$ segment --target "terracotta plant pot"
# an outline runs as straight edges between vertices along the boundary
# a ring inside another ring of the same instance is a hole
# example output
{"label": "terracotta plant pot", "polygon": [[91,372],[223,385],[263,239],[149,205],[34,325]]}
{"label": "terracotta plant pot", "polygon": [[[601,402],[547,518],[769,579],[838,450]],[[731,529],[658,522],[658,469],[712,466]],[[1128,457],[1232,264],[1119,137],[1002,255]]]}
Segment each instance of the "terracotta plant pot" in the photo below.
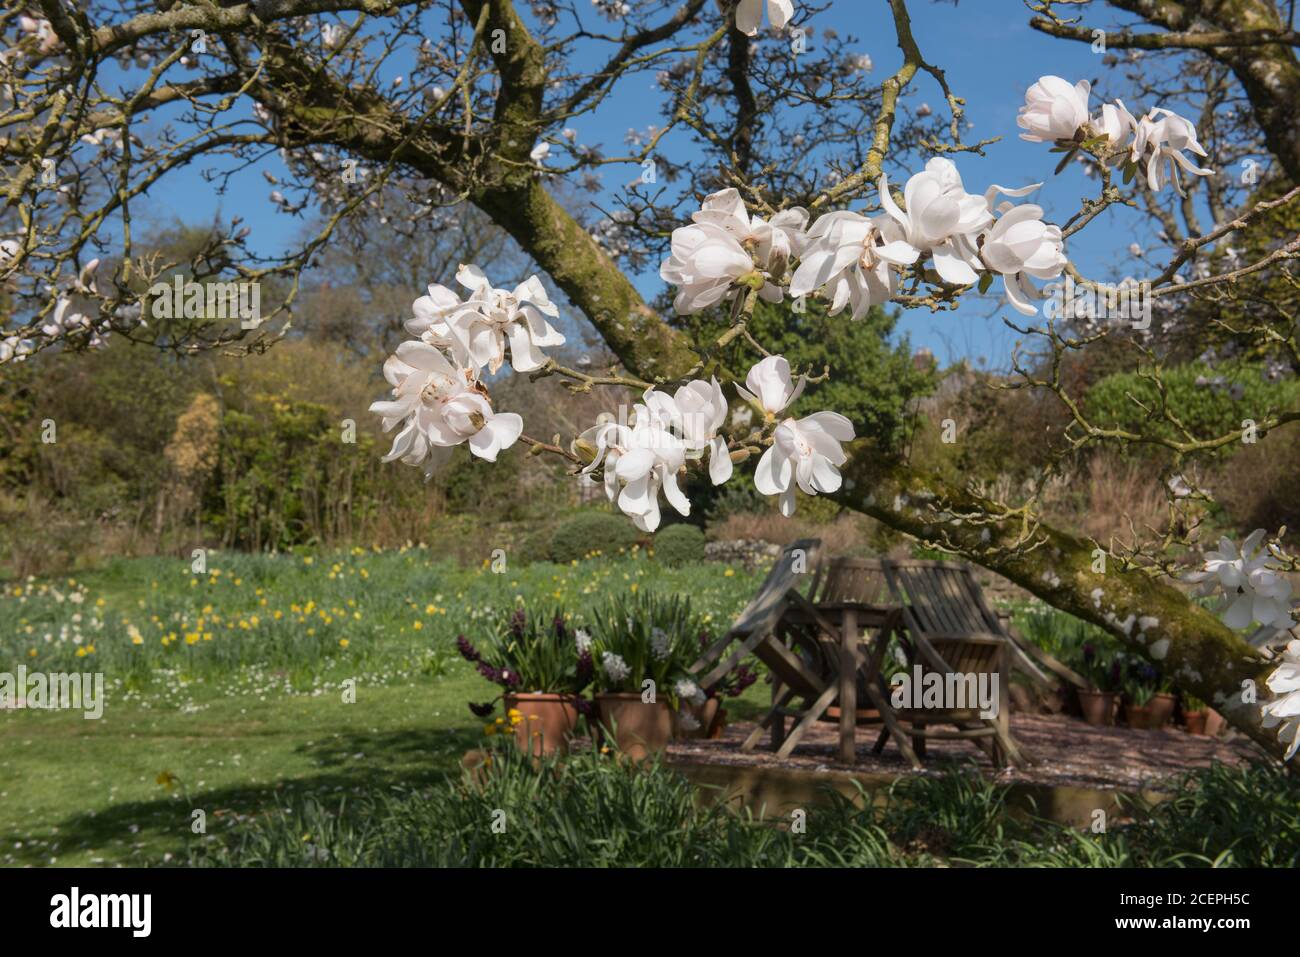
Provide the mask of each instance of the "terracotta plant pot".
{"label": "terracotta plant pot", "polygon": [[1184,717],[1188,733],[1195,735],[1206,735],[1206,730],[1207,720],[1209,712],[1206,710],[1192,711],[1184,712]]}
{"label": "terracotta plant pot", "polygon": [[577,722],[578,712],[572,696],[560,694],[524,693],[503,696],[507,713],[513,708],[520,712],[522,720],[514,726],[515,742],[521,752],[535,757],[568,754],[569,742]]}
{"label": "terracotta plant pot", "polygon": [[598,719],[602,732],[615,743],[617,749],[636,761],[664,750],[672,736],[674,725],[674,715],[666,702],[644,703],[639,693],[600,693],[595,696]]}
{"label": "terracotta plant pot", "polygon": [[1219,737],[1227,726],[1227,722],[1220,713],[1211,708],[1207,711],[1205,732],[1207,736],[1215,737]]}
{"label": "terracotta plant pot", "polygon": [[721,732],[724,725],[726,712],[722,709],[718,698],[709,698],[701,705],[685,703],[684,708],[694,716],[699,725],[697,729],[689,730],[683,726],[678,715],[674,713],[673,737],[683,739],[716,739],[721,737]]}
{"label": "terracotta plant pot", "polygon": [[1151,712],[1151,723],[1149,727],[1156,729],[1163,728],[1172,719],[1176,703],[1176,698],[1173,694],[1165,693],[1157,693],[1152,698],[1148,705]]}
{"label": "terracotta plant pot", "polygon": [[1163,707],[1152,698],[1151,702],[1139,707],[1130,701],[1125,701],[1125,717],[1130,728],[1135,728],[1141,731],[1160,731],[1167,719]]}
{"label": "terracotta plant pot", "polygon": [[1128,701],[1126,705],[1126,720],[1129,728],[1147,730],[1159,727],[1155,722],[1157,717],[1151,705],[1137,706]]}
{"label": "terracotta plant pot", "polygon": [[1106,692],[1086,690],[1078,690],[1077,693],[1082,714],[1088,724],[1098,726],[1113,726],[1115,722],[1116,694],[1112,692]]}

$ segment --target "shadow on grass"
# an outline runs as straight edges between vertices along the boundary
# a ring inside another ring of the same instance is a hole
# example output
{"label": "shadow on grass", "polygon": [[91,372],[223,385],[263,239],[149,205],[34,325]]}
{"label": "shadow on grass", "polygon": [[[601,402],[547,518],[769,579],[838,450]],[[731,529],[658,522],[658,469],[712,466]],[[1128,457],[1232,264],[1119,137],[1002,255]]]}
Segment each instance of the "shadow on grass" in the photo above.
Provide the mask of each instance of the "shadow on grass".
{"label": "shadow on grass", "polygon": [[55,824],[56,831],[50,842],[15,832],[0,834],[0,844],[17,866],[46,866],[52,857],[93,850],[106,866],[120,863],[137,866],[160,865],[167,851],[183,862],[191,835],[194,809],[204,811],[207,834],[223,841],[247,818],[311,796],[327,806],[353,794],[392,787],[417,788],[436,783],[459,772],[461,756],[481,742],[481,732],[475,729],[402,730],[333,735],[329,740],[300,746],[294,750],[316,760],[322,771],[270,784],[188,790],[186,781],[177,779],[170,791],[160,783],[156,800],[126,802],[66,817]]}

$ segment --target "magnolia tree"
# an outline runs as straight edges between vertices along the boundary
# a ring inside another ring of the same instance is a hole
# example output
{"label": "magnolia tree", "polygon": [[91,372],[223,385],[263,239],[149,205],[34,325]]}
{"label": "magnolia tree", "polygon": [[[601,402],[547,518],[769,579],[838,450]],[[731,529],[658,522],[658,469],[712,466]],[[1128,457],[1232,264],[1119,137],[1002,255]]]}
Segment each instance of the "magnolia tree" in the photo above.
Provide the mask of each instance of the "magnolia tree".
{"label": "magnolia tree", "polygon": [[[827,496],[934,547],[986,565],[1057,607],[1105,628],[1263,745],[1291,757],[1300,725],[1300,643],[1285,644],[1294,605],[1285,574],[1298,568],[1275,528],[1203,553],[1195,532],[1211,493],[1199,484],[1197,462],[1240,441],[1284,443],[1300,409],[1279,409],[1224,434],[1197,434],[1168,401],[1161,368],[1193,338],[1243,343],[1285,375],[1300,367],[1294,228],[1300,170],[1298,35],[1271,0],[1204,5],[1184,0],[1031,0],[997,10],[1055,38],[1090,44],[1108,95],[1078,77],[1026,76],[1016,128],[971,141],[964,100],[923,52],[904,0],[850,5],[864,35],[891,33],[902,56],[883,76],[853,38],[816,27],[833,3],[784,0],[262,0],[240,3],[43,0],[0,14],[0,128],[7,172],[0,267],[10,309],[0,336],[0,363],[27,361],[41,351],[91,349],[113,335],[180,352],[264,349],[289,330],[301,273],[339,231],[358,226],[411,235],[454,228],[468,206],[512,238],[537,272],[511,289],[486,261],[431,277],[383,371],[392,393],[371,407],[394,437],[388,458],[431,469],[432,450],[463,444],[487,463],[514,446],[563,459],[574,474],[595,481],[639,529],[654,531],[665,507],[690,515],[683,477],[695,469],[713,485],[748,481],[791,516],[803,496]],[[925,472],[880,436],[862,435],[834,408],[795,418],[789,410],[806,386],[836,372],[798,368],[766,347],[750,326],[759,300],[798,315],[817,301],[831,323],[857,321],[875,306],[944,312],[982,296],[996,297],[1020,337],[1007,386],[1042,392],[1065,409],[1060,460],[1011,500]],[[1079,449],[1126,444],[1160,449],[1167,463],[1169,526],[1102,543],[1053,527],[1041,518],[1041,491]],[[253,249],[239,209],[187,263],[173,262],[140,245],[133,216],[158,181],[198,167],[216,192],[264,175],[269,209],[304,221],[303,241],[276,255]],[[491,384],[505,371],[532,379],[559,377],[578,393],[613,390],[626,408],[569,437],[531,438],[522,417],[494,403]],[[1092,422],[1064,370],[1073,357],[1116,342],[1163,399],[1145,410],[1149,432]],[[1117,243],[1143,277],[1116,287],[1084,274],[1070,258],[1071,239],[1111,209],[1129,230],[1154,234],[1157,248]],[[157,308],[182,270],[190,284],[278,284],[273,308],[235,323],[212,308]],[[1043,149],[1039,182],[970,185],[961,168],[968,153],[998,157],[997,139],[1014,132]],[[565,366],[559,302],[583,315],[618,360],[610,369]],[[630,87],[645,111],[614,153],[584,139],[583,125]],[[1029,197],[1076,163],[1095,185],[1070,216],[1053,223]],[[696,341],[674,317],[721,312],[724,332]],[[652,308],[631,280],[657,268],[672,307]],[[1186,556],[1195,554],[1193,580],[1224,599],[1216,614],[1186,588]],[[606,208],[579,198],[600,188],[614,196]]]}

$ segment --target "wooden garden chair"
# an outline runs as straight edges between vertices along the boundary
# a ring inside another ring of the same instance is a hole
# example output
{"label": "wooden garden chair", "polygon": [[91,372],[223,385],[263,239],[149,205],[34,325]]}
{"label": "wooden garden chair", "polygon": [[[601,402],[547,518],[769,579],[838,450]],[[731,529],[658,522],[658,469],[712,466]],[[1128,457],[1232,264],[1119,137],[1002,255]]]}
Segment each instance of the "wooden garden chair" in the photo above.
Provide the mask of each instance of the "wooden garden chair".
{"label": "wooden garden chair", "polygon": [[[712,687],[751,653],[766,665],[773,678],[773,704],[741,747],[751,751],[770,727],[779,758],[788,756],[807,732],[837,700],[854,700],[859,669],[871,667],[872,661],[860,645],[861,629],[872,625],[894,625],[881,611],[876,622],[868,615],[859,618],[856,607],[823,610],[807,596],[817,594],[829,570],[822,564],[820,540],[800,540],[785,549],[755,596],[729,631],[705,651],[690,669],[700,687]],[[867,683],[867,694],[879,710],[905,754],[910,754],[914,766],[920,766],[900,725],[892,721],[887,700],[875,681]],[[850,724],[847,746],[842,742],[841,755],[852,761],[852,728]],[[788,737],[784,731],[786,717],[796,721]],[[851,702],[847,715],[857,715]]]}
{"label": "wooden garden chair", "polygon": [[[810,588],[818,573],[821,555],[821,542],[817,539],[802,539],[784,548],[756,593],[727,632],[705,650],[689,670],[694,676],[708,671],[696,681],[703,688],[709,688],[739,665],[755,648],[775,631],[782,613],[789,605],[791,591]],[[738,642],[738,646],[726,654]]]}
{"label": "wooden garden chair", "polygon": [[[902,606],[907,638],[912,647],[912,665],[921,665],[922,673],[997,674],[999,690],[997,717],[983,717],[977,707],[932,709],[901,709],[898,715],[911,724],[910,732],[917,755],[924,758],[926,739],[968,739],[987,752],[997,766],[1028,764],[1029,760],[1010,736],[1008,683],[1014,643],[987,604],[969,566],[959,563],[910,560],[884,562],[885,574],[894,597]],[[937,730],[934,724],[953,725],[956,730]],[[875,746],[877,753],[884,747],[883,733]]]}

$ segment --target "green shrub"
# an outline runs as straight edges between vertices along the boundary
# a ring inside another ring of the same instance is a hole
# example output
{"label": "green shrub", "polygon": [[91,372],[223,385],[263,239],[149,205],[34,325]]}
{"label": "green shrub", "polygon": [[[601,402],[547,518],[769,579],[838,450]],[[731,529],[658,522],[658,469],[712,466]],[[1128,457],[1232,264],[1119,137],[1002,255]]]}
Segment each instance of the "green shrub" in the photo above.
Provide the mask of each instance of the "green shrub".
{"label": "green shrub", "polygon": [[640,539],[637,531],[628,519],[605,512],[581,512],[558,526],[551,539],[550,557],[555,562],[566,563],[583,558],[595,551],[599,551],[606,555],[616,554],[620,549],[629,549]]}
{"label": "green shrub", "polygon": [[655,557],[666,564],[676,566],[699,562],[704,559],[705,535],[697,526],[686,524],[674,524],[663,529],[655,536],[654,543]]}
{"label": "green shrub", "polygon": [[[1211,438],[1242,428],[1243,419],[1263,420],[1272,412],[1292,408],[1300,391],[1300,382],[1293,380],[1271,382],[1264,378],[1258,365],[1245,362],[1224,362],[1213,368],[1203,363],[1195,363],[1164,370],[1161,378],[1165,387],[1168,407],[1187,430],[1199,438]],[[1120,428],[1139,434],[1153,434],[1168,438],[1185,438],[1173,424],[1164,418],[1159,390],[1154,382],[1135,373],[1119,373],[1105,377],[1088,391],[1084,404],[1085,413],[1097,427]],[[1149,410],[1150,414],[1135,403],[1134,398]]]}

